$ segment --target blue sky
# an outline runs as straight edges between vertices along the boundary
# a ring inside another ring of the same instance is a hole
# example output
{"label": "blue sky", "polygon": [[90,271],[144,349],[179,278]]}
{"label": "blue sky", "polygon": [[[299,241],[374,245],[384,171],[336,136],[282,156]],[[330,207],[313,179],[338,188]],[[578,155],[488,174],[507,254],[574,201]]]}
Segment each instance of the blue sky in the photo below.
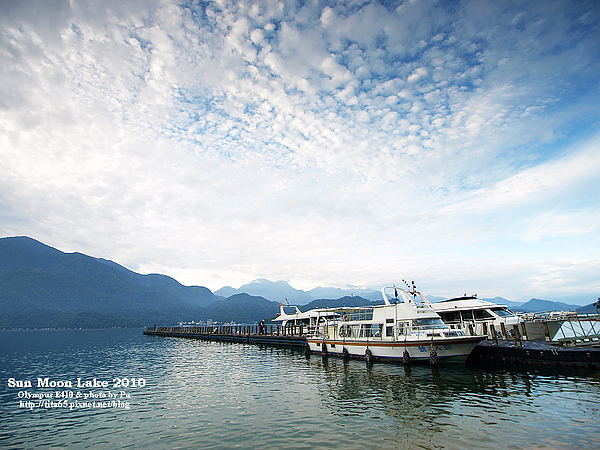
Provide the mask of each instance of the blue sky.
{"label": "blue sky", "polygon": [[215,290],[227,284],[236,287],[259,277],[287,281],[300,290],[321,286],[379,287],[413,278],[426,294],[448,296],[475,293],[518,301],[533,297],[589,303],[600,297],[600,8],[596,1],[500,1],[311,2],[33,1],[0,1],[0,236],[28,235],[60,249],[109,258],[141,273],[161,272],[189,285],[203,285]]}

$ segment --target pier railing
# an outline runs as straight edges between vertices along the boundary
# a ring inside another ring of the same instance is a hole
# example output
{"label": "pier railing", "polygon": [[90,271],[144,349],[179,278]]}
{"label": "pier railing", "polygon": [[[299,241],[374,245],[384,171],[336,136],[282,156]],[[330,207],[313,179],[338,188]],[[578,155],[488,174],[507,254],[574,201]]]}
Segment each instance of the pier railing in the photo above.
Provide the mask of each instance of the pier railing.
{"label": "pier railing", "polygon": [[276,336],[303,337],[307,335],[309,330],[301,325],[299,326],[290,326],[282,327],[278,325],[267,324],[263,326],[259,325],[225,325],[203,326],[182,326],[166,327],[162,326],[146,327],[147,332],[173,333],[182,334],[204,334],[227,335],[238,335],[242,336],[249,335],[265,335]]}
{"label": "pier railing", "polygon": [[565,316],[561,318],[551,317],[545,317],[527,320],[518,324],[507,326],[502,322],[498,328],[491,324],[484,323],[474,324],[468,324],[465,331],[470,335],[486,335],[495,343],[501,340],[515,341],[516,346],[521,346],[522,340],[543,340],[565,346],[599,344],[600,340],[600,315],[589,315],[587,316]]}

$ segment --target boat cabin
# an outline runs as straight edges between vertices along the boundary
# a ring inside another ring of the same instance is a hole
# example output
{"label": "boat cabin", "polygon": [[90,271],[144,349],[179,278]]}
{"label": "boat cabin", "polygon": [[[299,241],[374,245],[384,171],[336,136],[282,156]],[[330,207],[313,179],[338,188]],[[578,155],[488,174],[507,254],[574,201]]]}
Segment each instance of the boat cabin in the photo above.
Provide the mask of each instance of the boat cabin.
{"label": "boat cabin", "polygon": [[494,325],[495,331],[499,334],[503,326],[507,333],[512,332],[513,326],[522,322],[524,320],[511,311],[505,306],[478,299],[476,296],[465,296],[447,300],[437,303],[432,304],[433,309],[438,313],[444,322],[452,329],[464,330],[468,335],[471,332],[478,335],[485,334],[491,335],[490,325]]}

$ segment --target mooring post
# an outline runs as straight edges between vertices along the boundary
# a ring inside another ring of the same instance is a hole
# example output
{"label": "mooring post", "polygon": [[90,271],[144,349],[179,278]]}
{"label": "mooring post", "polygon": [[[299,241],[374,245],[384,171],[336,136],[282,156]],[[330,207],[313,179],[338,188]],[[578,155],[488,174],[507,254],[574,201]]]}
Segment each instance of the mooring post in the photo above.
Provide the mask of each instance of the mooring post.
{"label": "mooring post", "polygon": [[521,335],[520,334],[519,328],[517,324],[514,324],[513,327],[514,332],[515,336],[515,342],[516,346],[521,347],[522,347]]}
{"label": "mooring post", "polygon": [[525,340],[529,340],[527,333],[526,325],[525,322],[521,322],[521,332],[522,336]]}
{"label": "mooring post", "polygon": [[492,324],[490,324],[490,330],[492,337],[492,338],[494,345],[498,345],[498,338],[496,333],[495,326]]}
{"label": "mooring post", "polygon": [[550,341],[551,339],[549,330],[548,325],[546,321],[543,322],[543,324],[545,339],[546,341]]}
{"label": "mooring post", "polygon": [[506,328],[504,322],[501,322],[501,332],[503,340],[506,340],[508,336],[507,337]]}

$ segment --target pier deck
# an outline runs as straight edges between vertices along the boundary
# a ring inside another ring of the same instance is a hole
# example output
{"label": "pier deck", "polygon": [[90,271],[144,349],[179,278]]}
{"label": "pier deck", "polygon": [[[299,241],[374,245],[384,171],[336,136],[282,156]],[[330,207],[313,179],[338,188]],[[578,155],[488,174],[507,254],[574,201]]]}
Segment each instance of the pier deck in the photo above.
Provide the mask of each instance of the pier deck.
{"label": "pier deck", "polygon": [[269,345],[279,347],[284,346],[289,347],[304,348],[306,344],[306,340],[304,336],[293,335],[249,333],[217,332],[199,332],[175,331],[163,329],[155,330],[148,329],[142,334],[156,336],[184,338],[211,341],[238,343],[258,344]]}
{"label": "pier deck", "polygon": [[[546,367],[570,369],[575,368],[596,371],[600,371],[600,346],[587,346],[567,347],[554,345],[549,342],[538,340],[529,341],[525,340],[519,342],[513,340],[485,340],[478,344],[466,360],[468,364],[499,367]],[[264,333],[259,333],[257,327],[241,327],[209,329],[203,327],[193,328],[171,327],[162,327],[156,328],[150,327],[143,331],[143,335],[195,339],[211,341],[268,345],[278,347],[292,347],[305,350],[307,343],[301,329],[290,330],[267,328]]]}
{"label": "pier deck", "polygon": [[473,364],[514,367],[516,366],[568,368],[576,368],[600,371],[600,346],[580,346],[568,347],[557,345],[542,340],[522,341],[518,346],[515,340],[499,340],[496,344],[491,340],[485,340],[478,344],[469,356],[467,362]]}

